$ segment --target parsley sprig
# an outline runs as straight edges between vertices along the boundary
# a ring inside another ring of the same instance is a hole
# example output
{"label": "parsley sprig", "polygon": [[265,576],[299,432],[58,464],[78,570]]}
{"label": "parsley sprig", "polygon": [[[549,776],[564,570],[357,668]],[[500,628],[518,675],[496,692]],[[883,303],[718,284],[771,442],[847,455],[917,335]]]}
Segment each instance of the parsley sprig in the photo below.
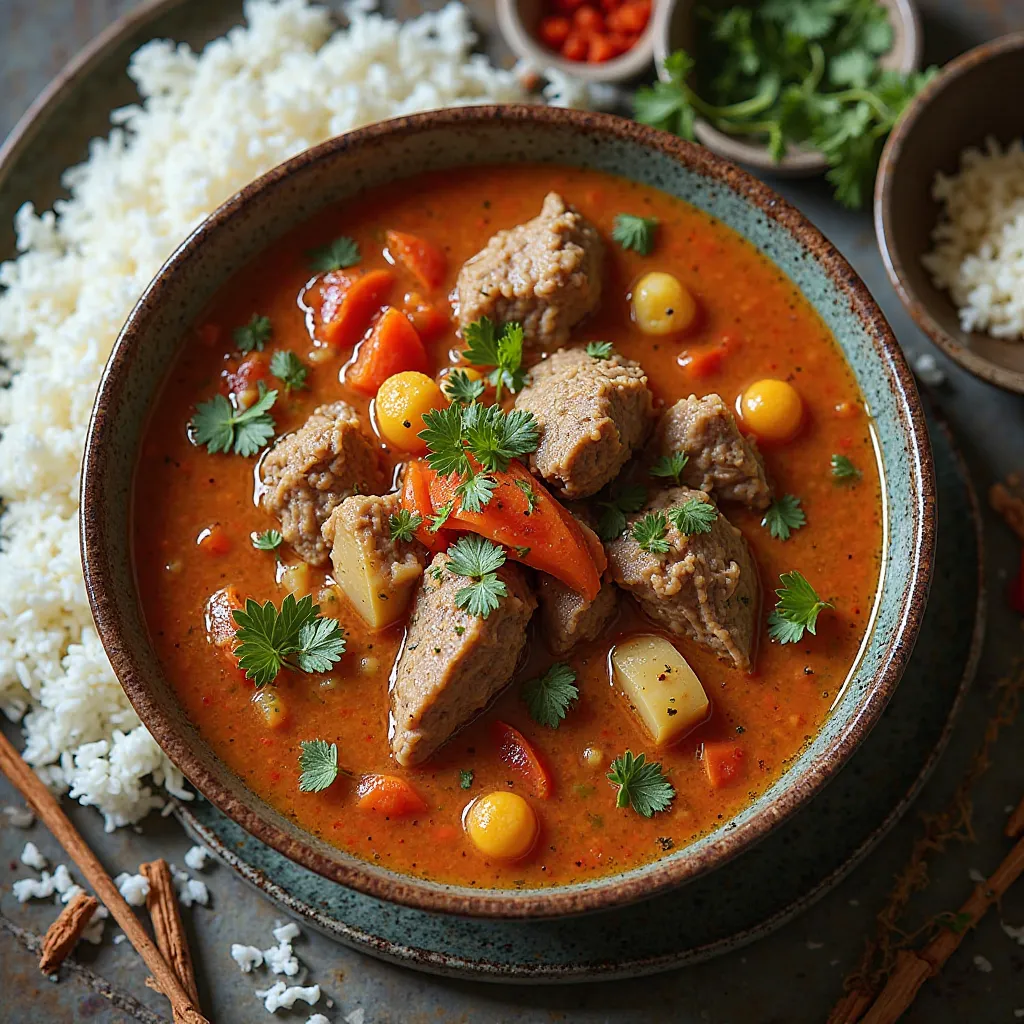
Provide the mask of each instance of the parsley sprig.
{"label": "parsley sprig", "polygon": [[612,785],[618,787],[616,806],[620,808],[631,806],[636,813],[648,818],[657,812],[666,810],[676,795],[674,788],[666,777],[660,763],[647,761],[643,752],[635,756],[628,750],[612,762],[607,777]]}
{"label": "parsley sprig", "polygon": [[635,251],[642,255],[649,255],[653,249],[655,232],[658,222],[657,218],[652,217],[646,218],[626,213],[621,213],[616,216],[611,237],[624,249]]}
{"label": "parsley sprig", "polygon": [[522,325],[514,320],[503,324],[499,332],[494,323],[486,316],[463,327],[463,336],[468,346],[462,355],[467,362],[482,368],[493,368],[487,379],[495,388],[495,402],[500,401],[503,386],[514,393],[522,389],[525,383],[525,372],[522,368],[524,333]]}
{"label": "parsley sprig", "polygon": [[597,532],[600,539],[606,542],[613,541],[625,531],[627,525],[626,514],[639,511],[647,501],[647,491],[642,485],[622,485],[611,490],[605,498],[596,502],[599,510]]}
{"label": "parsley sprig", "polygon": [[611,358],[614,353],[614,348],[611,342],[603,341],[592,341],[587,343],[585,350],[588,355],[595,359],[602,360]]}
{"label": "parsley sprig", "polygon": [[651,476],[672,479],[677,486],[680,484],[681,475],[688,461],[688,455],[679,450],[670,454],[659,457],[651,466],[649,472]]}
{"label": "parsley sprig", "polygon": [[668,509],[666,513],[668,519],[680,533],[689,536],[711,532],[719,514],[716,507],[711,501],[704,501],[699,498],[690,498],[680,506]]}
{"label": "parsley sprig", "polygon": [[861,472],[849,458],[841,454],[833,454],[830,459],[831,475],[837,480],[857,480],[862,476]]}
{"label": "parsley sprig", "polygon": [[259,399],[246,410],[236,410],[225,396],[218,394],[208,401],[198,404],[190,423],[190,433],[194,444],[206,446],[210,454],[233,451],[237,454],[248,457],[260,450],[275,435],[276,425],[269,413],[277,398],[277,390],[267,390],[261,380],[258,384]]}
{"label": "parsley sprig", "polygon": [[776,499],[766,511],[761,524],[767,528],[773,538],[784,541],[788,540],[793,530],[799,529],[806,525],[806,516],[801,507],[801,499],[791,494],[786,494]]}
{"label": "parsley sprig", "polygon": [[474,778],[474,771],[470,769],[462,769],[459,773],[459,785],[462,790],[469,790],[472,786]]}
{"label": "parsley sprig", "polygon": [[280,562],[280,557],[277,550],[283,543],[283,535],[278,531],[274,529],[270,529],[259,533],[252,533],[251,538],[252,544],[255,549],[265,551],[271,551],[275,553],[275,558]]}
{"label": "parsley sprig", "polygon": [[290,350],[277,350],[272,355],[269,368],[271,374],[281,380],[287,391],[298,390],[304,387],[309,371],[303,362]]}
{"label": "parsley sprig", "polygon": [[471,379],[463,369],[453,369],[444,381],[443,390],[450,401],[463,404],[467,404],[481,397],[485,390],[485,382],[481,379]]}
{"label": "parsley sprig", "polygon": [[361,256],[358,244],[355,240],[347,236],[340,236],[324,246],[318,247],[308,251],[309,265],[312,270],[319,272],[327,272],[347,268],[360,262]]}
{"label": "parsley sprig", "polygon": [[308,673],[325,672],[342,657],[346,646],[345,636],[337,620],[320,617],[319,608],[308,594],[297,601],[291,593],[284,598],[279,611],[270,600],[262,605],[251,598],[247,599],[245,609],[234,611],[236,650],[239,665],[258,688],[271,683],[284,666]]}
{"label": "parsley sprig", "polygon": [[498,569],[505,563],[506,555],[502,548],[476,534],[465,534],[448,549],[447,569],[454,574],[469,579],[470,583],[456,592],[455,599],[456,606],[471,615],[486,619],[499,605],[501,599],[507,595],[506,584],[496,575]]}
{"label": "parsley sprig", "polygon": [[254,313],[249,322],[233,330],[233,338],[239,351],[243,354],[247,354],[254,350],[262,351],[272,335],[272,325],[269,317]]}
{"label": "parsley sprig", "polygon": [[299,760],[300,769],[299,788],[301,792],[320,792],[328,788],[336,779],[340,771],[338,763],[338,749],[335,743],[328,743],[320,738],[308,741],[300,741],[301,752]]}
{"label": "parsley sprig", "polygon": [[572,703],[579,698],[579,691],[576,685],[576,672],[566,663],[554,663],[544,675],[523,683],[522,694],[532,718],[539,724],[553,729],[557,729]]}
{"label": "parsley sprig", "polygon": [[775,608],[768,617],[769,634],[771,639],[783,644],[799,642],[803,638],[805,631],[815,635],[818,615],[822,610],[835,607],[830,603],[821,600],[812,586],[799,571],[780,574],[781,588],[775,590],[778,600]]}
{"label": "parsley sprig", "polygon": [[641,549],[656,554],[667,553],[671,547],[666,539],[667,523],[665,514],[660,511],[648,513],[633,523],[631,530],[632,536]]}
{"label": "parsley sprig", "polygon": [[423,523],[423,518],[419,513],[411,512],[407,509],[402,508],[395,513],[389,515],[388,523],[390,538],[397,542],[411,542],[415,532]]}

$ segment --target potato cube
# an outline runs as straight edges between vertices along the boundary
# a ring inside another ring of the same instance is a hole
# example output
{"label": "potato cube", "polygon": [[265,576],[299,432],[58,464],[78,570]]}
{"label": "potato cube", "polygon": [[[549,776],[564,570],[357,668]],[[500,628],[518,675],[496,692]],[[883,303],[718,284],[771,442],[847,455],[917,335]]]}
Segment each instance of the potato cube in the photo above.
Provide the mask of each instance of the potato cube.
{"label": "potato cube", "polygon": [[700,682],[682,655],[662,636],[640,634],[613,648],[612,659],[615,681],[622,688],[643,725],[658,746],[668,746],[703,722],[709,715],[710,703]]}

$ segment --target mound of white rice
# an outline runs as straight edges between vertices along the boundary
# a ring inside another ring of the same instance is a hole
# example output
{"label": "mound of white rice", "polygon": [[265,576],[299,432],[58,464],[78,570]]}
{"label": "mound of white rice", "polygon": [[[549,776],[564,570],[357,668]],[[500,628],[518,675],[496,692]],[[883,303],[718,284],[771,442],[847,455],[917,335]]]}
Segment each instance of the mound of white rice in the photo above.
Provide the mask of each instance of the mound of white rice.
{"label": "mound of white rice", "polygon": [[[103,811],[108,829],[135,821],[164,802],[159,787],[186,798],[182,779],[140,723],[121,691],[93,629],[80,571],[77,517],[80,462],[89,413],[100,374],[118,331],[140,292],[175,246],[215,206],[261,172],[319,141],[374,120],[439,106],[524,99],[518,78],[469,53],[475,41],[466,12],[457,2],[402,25],[353,6],[349,27],[333,32],[327,11],[302,0],[252,0],[245,8],[247,24],[210,44],[201,55],[166,41],[152,41],[134,54],[129,71],[141,94],[141,103],[113,112],[110,137],[93,141],[88,161],[64,176],[71,197],[40,216],[28,205],[16,217],[20,257],[0,267],[0,351],[14,373],[9,387],[0,389],[0,495],[6,507],[0,526],[0,706],[13,721],[25,716],[26,757],[53,786]],[[562,79],[548,87],[552,102],[579,100]]]}
{"label": "mound of white rice", "polygon": [[948,289],[958,309],[961,326],[966,331],[982,331],[1000,339],[1024,339],[1024,143],[1017,139],[1004,152],[994,139],[987,139],[984,151],[972,147],[962,153],[959,173],[952,176],[937,174],[931,194],[944,208],[932,235],[933,250],[922,258],[937,287]]}

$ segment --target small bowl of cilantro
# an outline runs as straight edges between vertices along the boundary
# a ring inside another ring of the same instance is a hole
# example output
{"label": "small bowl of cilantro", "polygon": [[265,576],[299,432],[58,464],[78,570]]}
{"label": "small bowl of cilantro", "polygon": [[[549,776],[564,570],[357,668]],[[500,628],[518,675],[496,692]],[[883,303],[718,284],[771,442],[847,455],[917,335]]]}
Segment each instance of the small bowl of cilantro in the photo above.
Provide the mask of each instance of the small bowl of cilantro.
{"label": "small bowl of cilantro", "polygon": [[905,107],[933,72],[919,72],[922,36],[918,17],[911,0],[762,0],[758,3],[710,0],[695,4],[682,0],[669,0],[660,20],[654,46],[660,81],[635,95],[635,118],[699,142],[728,159],[787,177],[825,173],[839,203],[859,208],[869,201],[884,140]]}

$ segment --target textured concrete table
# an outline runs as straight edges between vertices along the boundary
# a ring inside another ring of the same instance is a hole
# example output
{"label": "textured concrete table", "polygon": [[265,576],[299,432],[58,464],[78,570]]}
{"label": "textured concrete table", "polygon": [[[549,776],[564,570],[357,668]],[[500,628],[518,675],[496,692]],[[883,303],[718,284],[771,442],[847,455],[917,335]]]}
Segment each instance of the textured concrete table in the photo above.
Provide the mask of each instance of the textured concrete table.
{"label": "textured concrete table", "polygon": [[[920,830],[917,811],[934,810],[946,804],[979,741],[994,704],[994,685],[1021,650],[1021,624],[1002,598],[1018,550],[1005,529],[987,512],[987,575],[991,596],[988,638],[976,685],[969,696],[950,747],[914,810],[858,869],[812,909],[764,941],[701,965],[648,979],[558,988],[497,986],[437,979],[371,960],[307,931],[296,950],[335,1007],[326,1011],[334,1022],[362,1006],[367,1024],[390,1022],[543,1021],[606,1022],[677,1021],[689,1024],[795,1024],[822,1022],[839,993],[842,977],[855,964],[885,893]],[[29,834],[7,827],[0,835],[0,1022],[32,1024],[43,1021],[154,1022],[166,1020],[167,1004],[144,986],[146,970],[127,942],[80,950],[81,968],[56,986],[41,978],[28,946],[54,916],[47,901],[18,905],[9,891],[21,846],[30,836],[54,863],[64,860],[52,838],[38,825]],[[132,6],[132,0],[0,0],[0,137],[7,132],[45,83],[88,39]],[[268,946],[278,910],[221,866],[203,873],[213,894],[213,908],[185,911],[205,1006],[217,1024],[269,1019],[253,995],[253,979],[240,973],[228,955],[232,940]],[[997,914],[991,912],[934,982],[928,983],[905,1021],[915,1024],[1010,1023],[1024,1014],[1024,951],[1001,930]],[[955,845],[932,866],[932,886],[911,905],[917,922],[959,904],[969,891],[968,870],[992,871],[1006,845],[1000,839],[1006,806],[1021,797],[1024,721],[998,743],[994,764],[975,797],[976,846]],[[998,392],[953,368],[939,357],[949,379],[933,396],[953,425],[981,494],[995,478],[1024,467],[1024,399]],[[932,348],[909,321],[883,274],[869,216],[839,210],[820,181],[781,184],[779,188],[838,244],[878,298],[911,357]],[[1023,0],[922,0],[927,60],[941,62],[985,38],[1024,28]],[[76,807],[74,817],[112,873],[134,869],[139,862],[160,855],[179,862],[190,844],[173,822],[152,818],[140,834],[127,830],[104,836],[98,815]],[[1024,925],[1024,885],[1003,902],[1002,920]],[[13,802],[11,789],[0,779],[0,804]],[[301,1021],[307,1015],[294,1011],[280,1018]]]}

